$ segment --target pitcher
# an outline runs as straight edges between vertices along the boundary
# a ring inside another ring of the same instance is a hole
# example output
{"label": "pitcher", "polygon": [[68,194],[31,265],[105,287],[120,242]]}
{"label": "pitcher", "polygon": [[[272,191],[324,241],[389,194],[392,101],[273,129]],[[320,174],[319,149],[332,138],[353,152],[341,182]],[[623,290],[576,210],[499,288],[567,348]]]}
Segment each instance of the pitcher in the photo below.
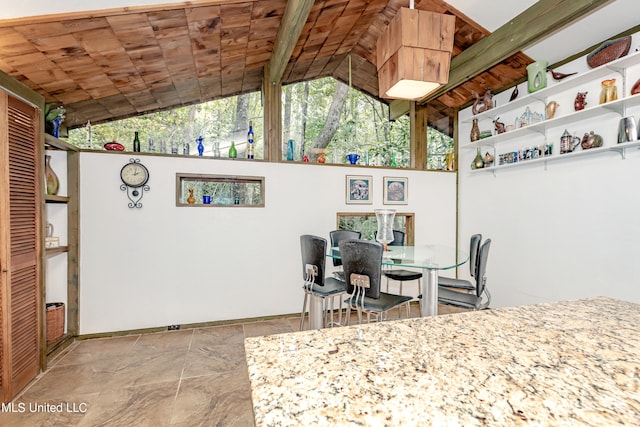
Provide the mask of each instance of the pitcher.
{"label": "pitcher", "polygon": [[560,139],[560,154],[571,153],[579,143],[580,144],[581,140],[578,136],[572,136],[566,128]]}

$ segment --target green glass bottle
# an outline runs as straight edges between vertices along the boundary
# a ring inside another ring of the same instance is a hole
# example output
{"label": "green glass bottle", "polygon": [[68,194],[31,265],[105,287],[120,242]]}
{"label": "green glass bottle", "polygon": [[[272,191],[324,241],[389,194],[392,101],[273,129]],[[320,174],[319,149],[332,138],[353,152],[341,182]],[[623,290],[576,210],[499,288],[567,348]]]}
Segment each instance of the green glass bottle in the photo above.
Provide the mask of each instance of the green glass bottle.
{"label": "green glass bottle", "polygon": [[133,145],[133,151],[136,152],[140,152],[141,150],[139,135],[139,131],[135,131]]}
{"label": "green glass bottle", "polygon": [[236,158],[237,156],[237,150],[234,142],[232,142],[230,148],[229,147],[228,157],[231,158]]}

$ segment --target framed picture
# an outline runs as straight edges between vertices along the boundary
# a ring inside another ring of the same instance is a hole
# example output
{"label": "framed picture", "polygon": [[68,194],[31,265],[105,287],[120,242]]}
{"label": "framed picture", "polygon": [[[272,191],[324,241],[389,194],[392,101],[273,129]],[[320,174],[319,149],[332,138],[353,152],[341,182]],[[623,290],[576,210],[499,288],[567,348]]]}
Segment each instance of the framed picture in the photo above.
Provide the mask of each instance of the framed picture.
{"label": "framed picture", "polygon": [[408,204],[408,178],[404,177],[384,177],[383,182],[383,204],[393,204],[404,205]]}
{"label": "framed picture", "polygon": [[372,204],[372,176],[364,176],[346,175],[346,204]]}

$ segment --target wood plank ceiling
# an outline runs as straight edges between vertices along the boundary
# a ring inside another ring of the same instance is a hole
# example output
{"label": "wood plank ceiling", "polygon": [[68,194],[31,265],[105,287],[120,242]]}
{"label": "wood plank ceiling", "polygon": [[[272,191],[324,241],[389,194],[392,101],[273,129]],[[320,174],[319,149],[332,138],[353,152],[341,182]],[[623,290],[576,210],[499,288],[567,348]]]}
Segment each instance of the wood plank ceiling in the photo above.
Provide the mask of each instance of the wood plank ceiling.
{"label": "wood plank ceiling", "polygon": [[[71,128],[82,126],[89,120],[94,124],[243,93],[260,90],[263,76],[263,67],[269,62],[286,4],[285,0],[224,1],[210,0],[175,4],[16,19],[0,21],[0,69],[46,97],[46,103],[61,104],[67,108],[66,125]],[[329,76],[348,82],[348,54],[352,57],[352,86],[377,98],[376,42],[399,8],[407,6],[407,0],[316,0],[313,5],[284,73],[283,84]],[[481,92],[488,88],[495,90],[508,86],[526,75],[525,67],[533,61],[522,53],[518,53],[429,102],[429,122],[450,133],[453,109],[471,102],[473,91]],[[417,0],[415,8],[456,15],[454,57],[487,35],[487,31],[442,0]]]}

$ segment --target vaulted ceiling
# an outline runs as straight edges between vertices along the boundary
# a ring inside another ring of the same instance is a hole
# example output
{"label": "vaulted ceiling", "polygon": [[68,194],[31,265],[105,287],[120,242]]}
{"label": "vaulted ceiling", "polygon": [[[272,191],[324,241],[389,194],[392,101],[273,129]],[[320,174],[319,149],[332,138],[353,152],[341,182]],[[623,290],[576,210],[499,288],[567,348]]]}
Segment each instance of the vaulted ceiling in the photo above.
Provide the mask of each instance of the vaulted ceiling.
{"label": "vaulted ceiling", "polygon": [[[73,129],[88,122],[98,123],[210,100],[261,89],[264,66],[271,60],[278,31],[290,23],[282,22],[288,2],[284,0],[225,1],[211,0],[21,18],[0,21],[0,69],[44,96],[47,103],[62,104],[67,108],[66,124]],[[290,57],[286,59],[281,83],[286,84],[328,76],[332,76],[344,82],[348,81],[348,55],[352,60],[352,85],[377,99],[376,42],[400,7],[407,7],[407,0],[316,0],[312,5]],[[449,127],[452,109],[468,104],[475,92],[506,87],[526,76],[525,66],[534,61],[521,52],[516,52],[490,65],[485,71],[469,75],[428,102],[430,122],[445,130]],[[442,0],[417,0],[415,8],[457,16],[453,56],[457,56],[489,35],[488,31]]]}

